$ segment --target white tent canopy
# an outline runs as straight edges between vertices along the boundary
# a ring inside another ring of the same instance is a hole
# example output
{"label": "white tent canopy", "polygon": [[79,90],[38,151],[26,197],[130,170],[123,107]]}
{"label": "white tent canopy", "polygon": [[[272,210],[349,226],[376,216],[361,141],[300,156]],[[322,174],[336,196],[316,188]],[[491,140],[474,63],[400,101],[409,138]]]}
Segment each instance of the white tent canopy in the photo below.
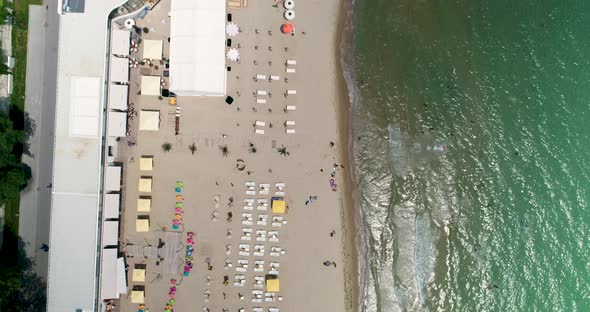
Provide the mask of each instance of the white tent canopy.
{"label": "white tent canopy", "polygon": [[178,95],[187,96],[223,96],[226,91],[225,44],[225,1],[195,0],[171,0],[171,22],[170,59],[170,89]]}
{"label": "white tent canopy", "polygon": [[118,243],[118,232],[119,222],[117,221],[105,221],[104,223],[103,221],[102,241],[102,245],[103,247],[108,246],[116,246]]}
{"label": "white tent canopy", "polygon": [[143,43],[143,58],[151,59],[156,60],[162,60],[163,42],[162,40],[144,40]]}
{"label": "white tent canopy", "polygon": [[113,29],[111,36],[111,53],[116,55],[127,56],[129,55],[130,47],[130,31],[117,29]]}
{"label": "white tent canopy", "polygon": [[158,76],[142,76],[141,83],[141,94],[144,95],[160,95],[160,79],[162,79]]}
{"label": "white tent canopy", "polygon": [[128,110],[128,85],[119,85],[111,84],[109,87],[109,100],[108,105],[110,109],[119,110]]}
{"label": "white tent canopy", "polygon": [[111,57],[110,60],[110,82],[118,82],[123,83],[129,81],[129,59],[125,58]]}
{"label": "white tent canopy", "polygon": [[100,295],[101,301],[105,299],[115,299],[120,297],[116,290],[117,288],[117,249],[103,249],[101,259],[100,291]]}
{"label": "white tent canopy", "polygon": [[140,115],[140,123],[139,130],[155,131],[159,130],[159,111],[149,110],[141,110]]}
{"label": "white tent canopy", "polygon": [[114,191],[120,191],[121,187],[121,174],[122,168],[119,166],[107,166],[106,168],[105,179],[105,191],[109,192]]}
{"label": "white tent canopy", "polygon": [[123,112],[108,112],[108,122],[107,135],[110,137],[126,137],[127,117],[127,113]]}
{"label": "white tent canopy", "polygon": [[120,203],[120,195],[118,194],[106,194],[104,198],[103,211],[103,218],[106,219],[118,219],[119,217]]}
{"label": "white tent canopy", "polygon": [[127,293],[127,284],[125,266],[124,259],[125,258],[121,257],[117,259],[116,270],[117,275],[116,282],[116,287],[117,297],[118,295],[119,294],[123,294]]}

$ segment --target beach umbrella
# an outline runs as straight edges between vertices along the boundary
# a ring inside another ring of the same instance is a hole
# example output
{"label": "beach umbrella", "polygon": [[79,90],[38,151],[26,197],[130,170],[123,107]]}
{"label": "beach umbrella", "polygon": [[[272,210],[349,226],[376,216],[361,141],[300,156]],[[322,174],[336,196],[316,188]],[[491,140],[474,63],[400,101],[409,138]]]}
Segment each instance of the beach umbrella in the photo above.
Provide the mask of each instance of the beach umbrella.
{"label": "beach umbrella", "polygon": [[290,34],[294,32],[294,26],[290,23],[286,23],[281,26],[281,28],[282,32],[286,34]]}
{"label": "beach umbrella", "polygon": [[227,96],[225,100],[225,102],[229,105],[231,105],[232,104],[234,100],[233,97],[229,96]]}
{"label": "beach umbrella", "polygon": [[239,29],[238,25],[232,22],[231,22],[226,25],[226,33],[230,36],[235,36],[239,33]]}
{"label": "beach umbrella", "polygon": [[227,53],[227,58],[232,61],[237,61],[239,58],[239,51],[237,49],[233,48],[231,50],[230,48],[228,52]]}
{"label": "beach umbrella", "polygon": [[284,8],[288,10],[290,10],[294,9],[295,4],[294,1],[295,0],[286,0],[284,3]]}
{"label": "beach umbrella", "polygon": [[295,17],[295,11],[293,10],[286,10],[284,14],[284,18],[288,20],[293,20]]}

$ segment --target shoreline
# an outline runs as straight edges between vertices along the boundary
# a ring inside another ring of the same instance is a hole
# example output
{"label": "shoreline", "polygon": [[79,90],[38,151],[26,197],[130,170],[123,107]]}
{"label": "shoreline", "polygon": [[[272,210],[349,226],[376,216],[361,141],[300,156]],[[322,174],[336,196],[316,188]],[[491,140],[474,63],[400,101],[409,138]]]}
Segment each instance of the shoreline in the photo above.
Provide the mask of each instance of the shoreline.
{"label": "shoreline", "polygon": [[347,46],[351,49],[351,35],[350,22],[353,2],[349,0],[341,0],[337,29],[343,30],[337,36],[335,54],[335,59],[338,64],[336,71],[337,87],[340,91],[335,102],[341,106],[337,108],[337,123],[339,131],[339,140],[341,144],[339,148],[340,157],[347,165],[343,173],[344,188],[341,199],[341,219],[343,231],[342,242],[343,249],[344,269],[345,306],[347,312],[359,312],[361,300],[361,278],[359,256],[360,241],[359,214],[360,208],[359,204],[358,191],[354,174],[352,123],[352,102],[350,89],[345,76],[346,72],[344,67],[347,63],[344,58],[349,56],[344,53],[343,49]]}

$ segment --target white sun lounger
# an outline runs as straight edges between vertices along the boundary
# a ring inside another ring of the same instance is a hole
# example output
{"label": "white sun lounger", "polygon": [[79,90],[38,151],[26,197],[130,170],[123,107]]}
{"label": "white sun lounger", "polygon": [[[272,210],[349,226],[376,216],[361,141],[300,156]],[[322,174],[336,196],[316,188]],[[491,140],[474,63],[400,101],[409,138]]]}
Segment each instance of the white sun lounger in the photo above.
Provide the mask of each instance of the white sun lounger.
{"label": "white sun lounger", "polygon": [[270,307],[269,310],[269,312],[280,312],[280,309],[275,307]]}
{"label": "white sun lounger", "polygon": [[245,195],[256,195],[256,192],[251,190],[247,190],[245,193],[247,194]]}
{"label": "white sun lounger", "polygon": [[265,211],[267,210],[267,206],[263,205],[258,205],[257,208],[257,210]]}
{"label": "white sun lounger", "polygon": [[288,95],[295,95],[297,94],[296,90],[287,90],[286,93]]}
{"label": "white sun lounger", "polygon": [[256,103],[259,104],[266,104],[267,102],[267,100],[265,99],[260,99],[260,98],[256,100]]}
{"label": "white sun lounger", "polygon": [[256,79],[262,80],[266,80],[266,75],[258,74],[256,75]]}
{"label": "white sun lounger", "polygon": [[296,132],[296,130],[294,129],[286,129],[286,133],[289,134],[295,134]]}
{"label": "white sun lounger", "polygon": [[263,134],[266,132],[262,129],[256,129],[255,132],[257,134]]}
{"label": "white sun lounger", "polygon": [[286,65],[293,65],[293,66],[297,64],[296,60],[287,60],[286,63]]}
{"label": "white sun lounger", "polygon": [[261,127],[265,127],[266,123],[263,121],[255,121],[255,125]]}
{"label": "white sun lounger", "polygon": [[243,209],[248,211],[252,211],[253,210],[253,206],[251,206],[245,205],[247,206],[243,206]]}
{"label": "white sun lounger", "polygon": [[295,121],[287,120],[285,123],[286,126],[294,126],[296,125]]}
{"label": "white sun lounger", "polygon": [[286,73],[292,74],[296,73],[296,69],[292,68],[286,68]]}
{"label": "white sun lounger", "polygon": [[266,91],[262,90],[258,90],[257,93],[257,95],[263,95],[265,96],[269,93]]}
{"label": "white sun lounger", "polygon": [[270,77],[271,80],[276,81],[280,80],[280,76],[272,75]]}
{"label": "white sun lounger", "polygon": [[288,111],[292,111],[296,110],[296,106],[292,105],[288,105],[287,107],[286,105],[286,110]]}
{"label": "white sun lounger", "polygon": [[[256,183],[252,181],[247,181],[246,183],[245,181],[245,186],[256,186]],[[245,201],[248,200],[253,201],[253,199],[245,199]]]}
{"label": "white sun lounger", "polygon": [[242,223],[242,225],[251,226],[253,225],[253,222],[251,221],[243,220]]}

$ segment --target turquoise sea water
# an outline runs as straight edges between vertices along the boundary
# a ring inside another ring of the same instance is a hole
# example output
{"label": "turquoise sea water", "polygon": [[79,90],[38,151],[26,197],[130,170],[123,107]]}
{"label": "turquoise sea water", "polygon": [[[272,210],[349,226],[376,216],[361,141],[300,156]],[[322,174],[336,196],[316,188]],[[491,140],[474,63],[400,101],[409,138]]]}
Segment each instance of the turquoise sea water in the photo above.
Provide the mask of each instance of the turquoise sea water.
{"label": "turquoise sea water", "polygon": [[360,192],[363,229],[366,253],[363,311],[590,311],[590,30],[590,0],[494,0],[358,0],[354,3],[352,56],[347,66],[353,79],[348,84],[355,96],[352,103],[355,174]]}

